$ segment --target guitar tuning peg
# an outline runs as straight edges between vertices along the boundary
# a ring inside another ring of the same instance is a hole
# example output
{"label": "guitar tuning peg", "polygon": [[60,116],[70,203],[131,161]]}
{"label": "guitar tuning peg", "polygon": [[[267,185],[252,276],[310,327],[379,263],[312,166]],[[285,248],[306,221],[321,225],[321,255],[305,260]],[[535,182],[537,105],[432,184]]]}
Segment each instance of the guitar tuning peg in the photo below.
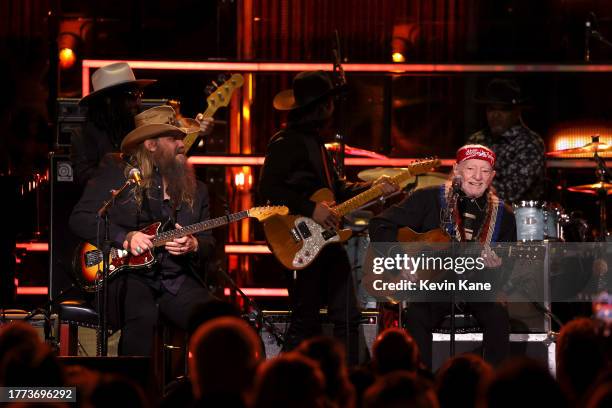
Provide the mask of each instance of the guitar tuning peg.
{"label": "guitar tuning peg", "polygon": [[205,87],[205,91],[206,95],[210,95],[215,91],[215,87],[212,85],[208,85]]}
{"label": "guitar tuning peg", "polygon": [[217,78],[217,81],[221,83],[225,82],[228,78],[227,74],[219,74]]}

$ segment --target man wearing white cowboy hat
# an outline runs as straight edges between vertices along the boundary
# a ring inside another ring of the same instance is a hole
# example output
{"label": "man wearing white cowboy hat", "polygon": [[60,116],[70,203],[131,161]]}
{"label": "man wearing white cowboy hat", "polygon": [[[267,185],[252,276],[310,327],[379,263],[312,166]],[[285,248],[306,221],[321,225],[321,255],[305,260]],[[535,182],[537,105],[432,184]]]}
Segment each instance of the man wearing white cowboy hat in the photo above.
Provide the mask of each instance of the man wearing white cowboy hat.
{"label": "man wearing white cowboy hat", "polygon": [[[333,191],[339,203],[370,187],[370,183],[349,183],[338,176],[331,159],[324,146],[321,131],[331,120],[334,109],[333,95],[337,90],[326,73],[321,71],[299,73],[294,79],[292,89],[283,91],[276,95],[273,102],[275,109],[289,112],[287,128],[275,134],[269,143],[259,185],[259,193],[263,199],[275,204],[287,205],[292,213],[308,216],[327,229],[337,229],[341,220],[333,208],[334,203],[328,202],[315,203],[308,198],[315,192],[325,186]],[[350,363],[356,364],[358,359],[358,327],[360,315],[355,296],[350,264],[346,252],[341,245],[330,245],[325,247],[313,264],[303,270],[297,271],[295,282],[290,288],[292,307],[291,323],[285,341],[284,350],[293,349],[302,339],[320,334],[321,326],[319,312],[322,300],[327,303],[329,320],[334,323],[334,336],[344,343]],[[397,187],[381,179],[376,182],[381,183],[386,194],[396,191]],[[321,300],[321,290],[326,295]]]}
{"label": "man wearing white cowboy hat", "polygon": [[[79,184],[83,184],[93,176],[105,154],[112,152],[118,152],[121,141],[125,135],[134,128],[134,117],[141,109],[141,98],[144,88],[157,81],[149,79],[136,79],[132,70],[125,61],[104,66],[95,71],[91,76],[93,92],[85,96],[79,101],[79,105],[87,106],[87,118],[82,134],[76,133],[72,135],[72,159],[75,169],[75,175]],[[196,118],[200,124],[200,135],[211,134],[214,121],[210,118],[204,118],[200,116]]]}
{"label": "man wearing white cowboy hat", "polygon": [[[177,228],[209,219],[209,198],[206,186],[195,179],[195,174],[184,153],[183,136],[195,130],[179,127],[174,110],[168,106],[157,106],[135,116],[135,129],[128,133],[121,143],[121,150],[124,155],[110,154],[105,157],[96,176],[91,179],[70,217],[70,227],[79,238],[92,242],[98,242],[97,211],[109,197],[109,190],[123,186],[133,167],[140,170],[142,179],[138,185],[129,188],[118,197],[109,211],[110,235],[115,247],[125,249],[135,256],[153,248],[153,236],[143,233],[141,229],[157,221],[166,222]],[[213,253],[214,239],[209,231],[174,239],[155,252],[157,262],[153,268],[122,272],[109,282],[109,321],[114,327],[123,329],[119,352],[124,355],[147,355],[151,353],[153,333],[158,319],[158,311],[179,327],[187,329],[190,317],[190,309],[212,300],[212,296],[202,283],[198,273]]]}

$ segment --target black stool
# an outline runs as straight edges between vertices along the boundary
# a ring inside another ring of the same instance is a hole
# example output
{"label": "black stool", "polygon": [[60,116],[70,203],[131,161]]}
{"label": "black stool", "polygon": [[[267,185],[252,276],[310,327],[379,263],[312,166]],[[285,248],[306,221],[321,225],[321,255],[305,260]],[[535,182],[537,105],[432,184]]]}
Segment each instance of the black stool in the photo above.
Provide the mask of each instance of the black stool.
{"label": "black stool", "polygon": [[79,344],[78,335],[78,327],[84,327],[98,330],[98,314],[90,304],[83,300],[67,300],[60,303],[57,308],[57,311],[60,323],[60,356],[74,356],[78,355],[78,348]]}

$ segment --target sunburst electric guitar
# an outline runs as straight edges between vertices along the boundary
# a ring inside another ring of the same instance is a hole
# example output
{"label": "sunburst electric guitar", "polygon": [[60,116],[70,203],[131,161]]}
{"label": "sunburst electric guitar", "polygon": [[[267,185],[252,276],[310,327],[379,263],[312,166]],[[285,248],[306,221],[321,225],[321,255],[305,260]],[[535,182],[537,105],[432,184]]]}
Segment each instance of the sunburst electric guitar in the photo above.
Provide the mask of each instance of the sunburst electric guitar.
{"label": "sunburst electric guitar", "polygon": [[[264,230],[269,247],[278,260],[287,268],[300,270],[311,264],[319,254],[323,247],[331,243],[343,242],[350,238],[352,232],[349,228],[337,231],[326,230],[311,218],[297,215],[275,215],[264,220]],[[383,195],[382,187],[377,185],[333,208],[340,216],[344,216]],[[440,165],[440,161],[436,159],[429,159],[416,162],[407,167],[404,171],[389,179],[404,188],[413,176],[427,172]],[[331,190],[324,188],[314,193],[309,199],[314,202],[335,201]]]}
{"label": "sunburst electric guitar", "polygon": [[[213,83],[216,88],[213,90],[207,98],[207,109],[202,114],[204,118],[211,118],[220,107],[227,107],[229,104],[234,90],[242,86],[244,81],[244,80],[241,74],[233,74],[232,76],[220,85]],[[199,132],[194,132],[186,135],[183,141],[185,148],[186,155],[189,155],[197,141],[199,140]],[[199,128],[199,124],[193,123],[190,125]]]}
{"label": "sunburst electric guitar", "polygon": [[[160,232],[161,222],[153,223],[140,231],[149,235],[154,235],[152,242],[154,247],[159,247],[174,239],[215,228],[250,217],[258,219],[260,222],[273,215],[288,215],[288,208],[284,206],[266,206],[264,207],[256,207],[236,213],[204,221],[178,229]],[[98,273],[102,271],[102,251],[88,242],[83,242],[76,250],[73,267],[77,279],[83,289],[91,292],[96,290]],[[152,250],[148,250],[138,256],[132,255],[129,251],[118,248],[111,248],[109,267],[109,279],[113,278],[119,271],[126,269],[133,269],[153,266],[155,262],[155,257]]]}

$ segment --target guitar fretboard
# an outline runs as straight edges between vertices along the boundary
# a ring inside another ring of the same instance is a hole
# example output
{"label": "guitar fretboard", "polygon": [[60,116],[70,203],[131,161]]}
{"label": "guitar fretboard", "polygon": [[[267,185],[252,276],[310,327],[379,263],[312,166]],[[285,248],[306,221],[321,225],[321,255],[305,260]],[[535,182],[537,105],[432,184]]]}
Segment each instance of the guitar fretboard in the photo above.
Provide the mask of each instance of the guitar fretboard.
{"label": "guitar fretboard", "polygon": [[[383,191],[381,185],[377,185],[335,207],[333,208],[342,216],[348,214],[371,201],[383,195]],[[437,160],[428,160],[428,161],[417,163],[411,166],[401,173],[389,179],[394,182],[400,185],[406,182],[414,175],[422,173],[436,166]]]}
{"label": "guitar fretboard", "polygon": [[167,231],[156,235],[152,240],[153,245],[157,247],[160,246],[165,245],[165,243],[174,239],[211,229],[249,217],[249,211],[245,210],[237,213],[230,214],[226,216],[219,217],[194,224],[178,229]]}
{"label": "guitar fretboard", "polygon": [[[198,140],[199,136],[199,132],[195,132],[187,134],[183,140],[184,146],[185,151],[188,152],[191,148],[194,143]],[[206,110],[202,114],[204,118],[209,118],[213,116],[217,109],[216,107],[208,106]]]}

